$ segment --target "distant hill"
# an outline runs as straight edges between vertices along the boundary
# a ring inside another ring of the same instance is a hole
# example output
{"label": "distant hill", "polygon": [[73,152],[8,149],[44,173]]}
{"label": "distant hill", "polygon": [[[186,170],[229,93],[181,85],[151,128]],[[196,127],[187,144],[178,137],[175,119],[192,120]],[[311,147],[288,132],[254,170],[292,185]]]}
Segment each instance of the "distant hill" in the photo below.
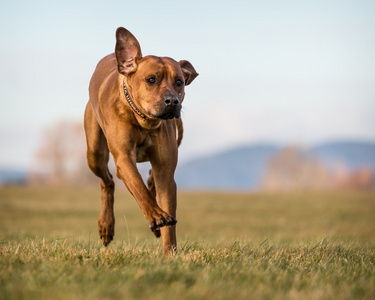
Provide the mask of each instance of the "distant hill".
{"label": "distant hill", "polygon": [[[269,159],[280,153],[283,148],[273,144],[257,144],[239,147],[208,156],[195,159],[187,162],[183,164],[179,164],[176,171],[175,178],[179,188],[192,189],[213,189],[218,190],[222,189],[249,190],[254,190],[259,188],[264,178]],[[338,141],[321,144],[304,150],[307,155],[315,158],[329,168],[335,169],[338,166],[343,166],[351,171],[364,167],[375,171],[375,143],[359,141]],[[10,168],[0,168],[0,185],[12,183],[27,183],[28,175],[27,171],[10,169]],[[145,180],[148,176],[149,164],[139,164],[140,172]]]}
{"label": "distant hill", "polygon": [[186,188],[207,188],[211,189],[230,188],[243,188],[254,189],[260,184],[268,159],[274,155],[279,151],[279,147],[267,144],[246,146],[219,153],[211,156],[203,157],[186,163],[177,167],[175,178],[179,187]]}
{"label": "distant hill", "polygon": [[6,184],[15,184],[13,183],[21,184],[25,183],[27,180],[27,172],[22,170],[7,168],[0,168],[0,186]]}
{"label": "distant hill", "polygon": [[[282,148],[275,145],[269,144],[259,144],[240,147],[210,156],[199,158],[181,165],[177,168],[175,177],[179,188],[220,189],[255,189],[259,188],[265,173],[268,160],[279,152]],[[356,141],[338,141],[315,146],[305,150],[307,154],[312,155],[329,167],[333,167],[341,164],[352,170],[358,168],[363,167],[372,168],[375,172],[375,143]]]}
{"label": "distant hill", "polygon": [[336,142],[332,142],[319,145],[310,149],[310,153],[314,154],[317,157],[323,162],[332,167],[338,163],[343,163],[347,167],[352,170],[361,167],[367,167],[375,170],[375,143],[367,142],[340,141]]}

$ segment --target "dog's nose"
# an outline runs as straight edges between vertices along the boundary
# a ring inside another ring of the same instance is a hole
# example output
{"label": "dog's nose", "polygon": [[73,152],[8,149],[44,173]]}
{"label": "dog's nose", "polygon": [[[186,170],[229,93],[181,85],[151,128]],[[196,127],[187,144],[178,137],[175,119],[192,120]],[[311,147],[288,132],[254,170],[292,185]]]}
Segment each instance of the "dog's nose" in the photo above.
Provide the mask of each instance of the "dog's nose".
{"label": "dog's nose", "polygon": [[177,96],[173,95],[169,94],[171,95],[166,95],[163,100],[166,106],[171,106],[178,105],[179,103],[179,98]]}

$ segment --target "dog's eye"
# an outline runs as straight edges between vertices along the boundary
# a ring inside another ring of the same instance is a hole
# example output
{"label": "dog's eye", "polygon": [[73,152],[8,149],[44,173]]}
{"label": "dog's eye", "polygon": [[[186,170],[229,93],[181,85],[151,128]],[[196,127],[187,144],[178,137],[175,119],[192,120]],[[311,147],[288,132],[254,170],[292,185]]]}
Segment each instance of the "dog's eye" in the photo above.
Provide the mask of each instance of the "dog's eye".
{"label": "dog's eye", "polygon": [[147,79],[147,82],[151,84],[154,84],[156,82],[156,78],[155,77],[151,77]]}
{"label": "dog's eye", "polygon": [[181,86],[183,83],[183,81],[179,79],[176,80],[176,85],[179,86]]}

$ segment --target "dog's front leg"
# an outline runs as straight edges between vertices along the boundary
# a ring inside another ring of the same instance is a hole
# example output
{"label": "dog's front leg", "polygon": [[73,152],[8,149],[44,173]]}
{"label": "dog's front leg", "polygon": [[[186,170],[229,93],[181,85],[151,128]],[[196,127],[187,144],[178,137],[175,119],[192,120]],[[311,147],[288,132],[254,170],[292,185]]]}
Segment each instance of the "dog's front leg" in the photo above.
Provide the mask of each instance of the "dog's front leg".
{"label": "dog's front leg", "polygon": [[114,155],[117,175],[124,183],[132,195],[133,195],[149,223],[150,228],[154,231],[158,228],[165,226],[170,226],[178,223],[173,214],[169,214],[159,207],[155,199],[145,185],[136,167],[135,154],[121,154],[120,155]]}
{"label": "dog's front leg", "polygon": [[[157,145],[149,153],[152,169],[150,181],[153,179],[158,204],[161,208],[174,218],[176,218],[177,200],[177,187],[174,179],[174,175],[177,164],[178,152],[177,154],[176,129],[174,119],[163,124],[158,135],[154,136],[153,145]],[[163,244],[163,248],[164,254],[174,253],[177,249],[176,232],[176,227],[174,223],[172,226],[165,227],[161,228],[161,233]]]}
{"label": "dog's front leg", "polygon": [[[157,201],[160,207],[170,215],[176,218],[177,200],[177,189],[176,184],[174,180],[174,168],[170,169],[164,165],[164,167],[159,167],[154,164],[152,171],[154,179],[155,184],[155,188],[157,192]],[[166,255],[174,252],[177,250],[176,229],[176,225],[161,228],[161,233],[163,245],[163,251]]]}

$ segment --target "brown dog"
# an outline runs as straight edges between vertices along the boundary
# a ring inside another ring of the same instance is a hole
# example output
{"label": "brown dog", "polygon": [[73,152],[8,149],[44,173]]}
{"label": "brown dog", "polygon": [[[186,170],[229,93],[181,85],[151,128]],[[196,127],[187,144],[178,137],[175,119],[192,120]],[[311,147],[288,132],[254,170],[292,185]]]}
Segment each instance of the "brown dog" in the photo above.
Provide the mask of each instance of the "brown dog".
{"label": "brown dog", "polygon": [[[156,237],[162,236],[164,254],[176,251],[176,186],[173,175],[177,164],[178,146],[182,138],[182,123],[180,119],[181,104],[184,98],[184,86],[190,84],[198,74],[188,61],[177,62],[169,57],[143,56],[137,40],[127,29],[119,27],[116,32],[116,42],[115,53],[104,57],[98,64],[90,82],[89,91],[90,99],[85,110],[85,125],[88,165],[95,175],[101,178],[101,211],[98,222],[99,233],[104,245],[107,246],[113,238],[115,221],[113,211],[114,195],[114,182],[108,169],[109,151],[114,156],[117,176],[123,181],[138,203]],[[150,161],[152,166],[147,189],[136,167],[136,162]]]}

